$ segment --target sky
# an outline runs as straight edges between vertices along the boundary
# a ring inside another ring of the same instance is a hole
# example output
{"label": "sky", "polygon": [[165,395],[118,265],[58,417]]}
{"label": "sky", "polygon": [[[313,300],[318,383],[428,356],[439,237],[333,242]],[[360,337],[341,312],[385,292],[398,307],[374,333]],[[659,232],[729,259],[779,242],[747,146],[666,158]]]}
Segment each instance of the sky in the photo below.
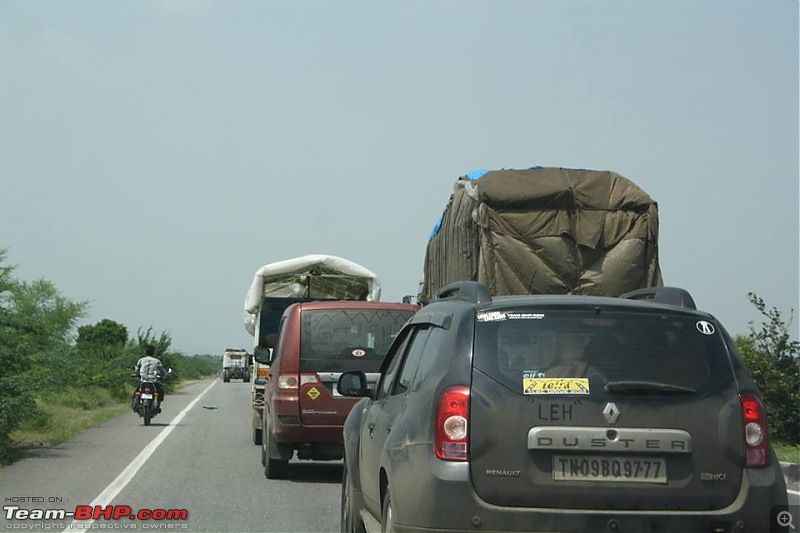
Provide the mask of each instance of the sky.
{"label": "sky", "polygon": [[89,303],[82,325],[110,319],[125,325],[132,336],[141,328],[170,334],[173,348],[186,354],[221,354],[226,347],[253,348],[242,322],[244,298],[258,267],[306,254],[333,254],[362,265],[380,276],[384,300],[396,301],[417,291],[429,232],[446,205],[457,178],[473,170],[542,166],[613,170],[642,187],[659,204],[659,258],[665,284],[689,289],[700,308],[714,314],[732,334],[746,334],[750,323],[762,320],[746,296],[752,290],[787,317],[800,307],[798,1],[719,0],[405,0],[401,2],[298,0],[0,1],[0,244],[19,281],[50,280],[65,297]]}

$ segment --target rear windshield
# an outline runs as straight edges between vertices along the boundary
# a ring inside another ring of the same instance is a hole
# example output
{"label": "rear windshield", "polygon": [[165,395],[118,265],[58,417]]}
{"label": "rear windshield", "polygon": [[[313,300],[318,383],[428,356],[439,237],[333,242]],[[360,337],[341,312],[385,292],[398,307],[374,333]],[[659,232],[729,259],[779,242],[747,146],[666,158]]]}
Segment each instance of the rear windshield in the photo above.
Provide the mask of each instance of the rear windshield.
{"label": "rear windshield", "polygon": [[[732,377],[726,349],[717,324],[679,313],[674,314],[586,309],[537,309],[528,311],[516,309],[486,312],[477,314],[474,366],[510,388],[527,394],[546,393],[537,388],[544,386],[561,386],[546,378],[586,378],[569,386],[589,385],[585,393],[603,393],[607,383],[616,383],[616,390],[625,389],[625,382],[643,382],[662,384],[699,391]],[[628,383],[627,391],[647,389],[633,387]]]}
{"label": "rear windshield", "polygon": [[340,372],[352,370],[361,370],[365,372],[377,372],[395,336],[407,320],[413,315],[413,311],[401,310],[344,309],[340,310],[307,310],[302,312],[300,346],[301,352],[300,371],[323,371]]}

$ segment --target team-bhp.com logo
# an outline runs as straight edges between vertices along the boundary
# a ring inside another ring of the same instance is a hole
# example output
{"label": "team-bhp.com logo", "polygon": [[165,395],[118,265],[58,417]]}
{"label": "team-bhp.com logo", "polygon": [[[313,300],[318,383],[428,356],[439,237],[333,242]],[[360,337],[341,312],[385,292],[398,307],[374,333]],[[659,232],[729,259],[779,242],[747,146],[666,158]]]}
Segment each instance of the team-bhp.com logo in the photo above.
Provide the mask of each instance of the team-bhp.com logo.
{"label": "team-bhp.com logo", "polygon": [[[133,520],[162,522],[163,521],[184,521],[188,519],[188,509],[142,509],[135,512],[130,506],[120,505],[98,506],[78,505],[73,512],[65,509],[24,509],[16,505],[5,505],[3,509],[6,520],[49,520],[54,521],[70,519],[77,521],[92,521],[101,519],[119,521],[124,519]],[[157,524],[152,524],[150,528],[158,528]]]}

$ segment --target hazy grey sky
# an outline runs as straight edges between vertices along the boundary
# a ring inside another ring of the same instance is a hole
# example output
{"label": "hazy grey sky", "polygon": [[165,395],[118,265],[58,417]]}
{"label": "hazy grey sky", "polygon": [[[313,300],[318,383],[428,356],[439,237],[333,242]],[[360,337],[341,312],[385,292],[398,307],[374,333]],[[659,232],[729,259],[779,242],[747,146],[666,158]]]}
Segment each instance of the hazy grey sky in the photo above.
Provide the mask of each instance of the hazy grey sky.
{"label": "hazy grey sky", "polygon": [[527,168],[535,165],[614,170],[638,184],[660,204],[660,262],[666,284],[689,288],[700,307],[718,316],[733,334],[746,333],[748,322],[760,318],[745,296],[751,290],[786,313],[799,307],[798,1],[715,0],[563,0],[243,1],[238,0],[68,1],[0,0],[0,248],[6,248],[19,280],[49,279],[69,298],[91,302],[88,324],[107,318],[126,324],[130,332],[149,327],[172,334],[174,348],[185,353],[220,353],[226,347],[253,347],[241,321],[244,298],[256,269],[267,263],[311,253],[335,254],[359,263],[381,276],[384,301],[416,292],[429,231],[443,210],[457,177],[478,168]]}

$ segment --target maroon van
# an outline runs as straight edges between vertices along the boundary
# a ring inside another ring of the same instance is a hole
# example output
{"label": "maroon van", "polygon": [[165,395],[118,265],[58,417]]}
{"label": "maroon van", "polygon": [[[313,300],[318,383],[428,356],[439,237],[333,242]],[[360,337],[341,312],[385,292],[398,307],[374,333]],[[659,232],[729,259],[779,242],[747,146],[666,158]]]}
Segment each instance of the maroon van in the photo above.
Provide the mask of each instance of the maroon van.
{"label": "maroon van", "polygon": [[363,371],[372,387],[377,382],[380,367],[396,334],[418,309],[416,305],[400,303],[351,301],[316,301],[292,304],[282,315],[277,339],[270,358],[271,376],[266,385],[263,415],[262,461],[266,478],[274,479],[286,477],[289,461],[297,450],[297,458],[303,460],[337,460],[343,457],[342,426],[357,398],[342,397],[335,389],[341,373],[352,371]]}

